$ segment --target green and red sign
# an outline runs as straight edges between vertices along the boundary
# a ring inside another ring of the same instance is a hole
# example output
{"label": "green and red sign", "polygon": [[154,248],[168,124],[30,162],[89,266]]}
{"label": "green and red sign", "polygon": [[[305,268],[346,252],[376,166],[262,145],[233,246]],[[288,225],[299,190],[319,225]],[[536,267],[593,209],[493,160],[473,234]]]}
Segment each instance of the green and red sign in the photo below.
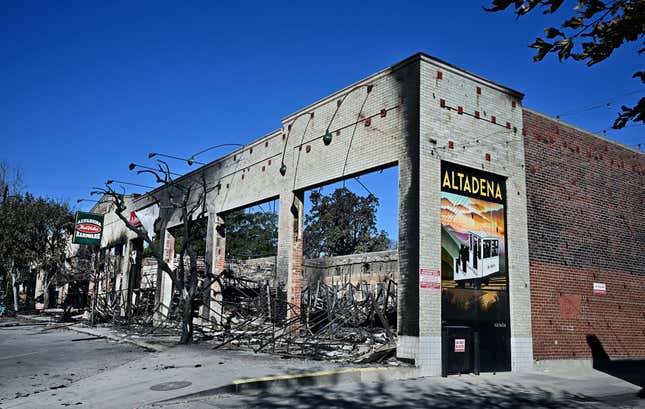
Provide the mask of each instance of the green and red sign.
{"label": "green and red sign", "polygon": [[76,219],[73,237],[73,243],[78,244],[85,244],[100,245],[103,228],[104,215],[102,215],[78,211],[76,214]]}

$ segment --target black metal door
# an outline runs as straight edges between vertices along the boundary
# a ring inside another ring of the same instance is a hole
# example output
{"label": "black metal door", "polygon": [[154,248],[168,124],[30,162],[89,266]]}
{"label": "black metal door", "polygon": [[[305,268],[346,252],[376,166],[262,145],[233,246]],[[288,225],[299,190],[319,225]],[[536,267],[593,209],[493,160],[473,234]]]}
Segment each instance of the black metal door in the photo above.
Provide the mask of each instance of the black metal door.
{"label": "black metal door", "polygon": [[444,376],[455,374],[465,374],[473,372],[473,351],[474,353],[472,330],[469,326],[444,326],[442,335],[443,351],[443,366],[442,371]]}

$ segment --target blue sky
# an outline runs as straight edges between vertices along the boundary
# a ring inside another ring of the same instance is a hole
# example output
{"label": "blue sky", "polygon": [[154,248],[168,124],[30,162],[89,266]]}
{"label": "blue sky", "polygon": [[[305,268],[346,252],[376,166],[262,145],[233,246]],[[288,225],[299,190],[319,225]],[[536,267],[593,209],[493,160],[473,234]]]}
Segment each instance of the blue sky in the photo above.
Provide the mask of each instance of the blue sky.
{"label": "blue sky", "polygon": [[[343,181],[337,182],[320,187],[322,194],[328,195],[333,193],[334,189],[344,187],[357,194],[362,196],[366,196],[372,193],[379,199],[379,205],[376,210],[376,224],[377,230],[385,230],[390,238],[393,242],[398,242],[398,167],[394,166],[379,171],[373,172],[354,178],[350,178]],[[310,193],[311,189],[305,192],[304,212],[308,214],[311,209]]]}
{"label": "blue sky", "polygon": [[[640,95],[611,98],[644,88],[630,76],[642,67],[642,60],[637,62],[636,43],[623,47],[609,60],[590,68],[575,62],[561,63],[552,58],[540,63],[532,63],[533,50],[527,47],[545,26],[557,24],[563,16],[528,15],[518,20],[510,13],[486,13],[481,8],[487,2],[334,2],[315,3],[271,2],[146,2],[4,1],[0,14],[0,159],[23,169],[27,188],[35,194],[70,200],[88,196],[90,188],[111,179],[150,183],[129,173],[128,162],[146,163],[148,151],[171,152],[183,156],[218,143],[245,143],[280,127],[280,119],[306,105],[420,50],[527,94],[523,104],[550,115],[576,111],[612,100],[613,109],[592,109],[562,118],[591,132],[609,128],[619,104],[634,104]],[[645,142],[643,126],[608,132],[606,136],[629,145]],[[211,160],[226,152],[225,148],[204,154],[203,159]],[[176,171],[187,170],[178,164]]]}

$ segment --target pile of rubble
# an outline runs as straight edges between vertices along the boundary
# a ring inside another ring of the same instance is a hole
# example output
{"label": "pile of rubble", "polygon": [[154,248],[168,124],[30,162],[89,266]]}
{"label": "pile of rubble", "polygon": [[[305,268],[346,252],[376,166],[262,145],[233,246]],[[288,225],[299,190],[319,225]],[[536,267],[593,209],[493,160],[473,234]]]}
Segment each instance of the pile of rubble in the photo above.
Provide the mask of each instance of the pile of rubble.
{"label": "pile of rubble", "polygon": [[[361,259],[357,262],[347,257],[347,266],[329,268],[319,262],[307,277],[298,306],[288,302],[286,289],[278,284],[274,278],[275,258],[229,262],[221,278],[222,288],[216,288],[218,298],[204,303],[199,317],[194,320],[195,333],[212,344],[216,348],[241,348],[293,357],[363,363],[372,362],[383,362],[394,356],[396,342],[397,284],[389,270],[370,268],[369,260]],[[94,308],[96,321],[123,327],[141,335],[178,333],[182,308],[178,294],[174,294],[168,307],[161,306],[154,298],[156,274],[144,274],[134,293],[130,310],[125,312],[125,292],[116,290],[98,294]],[[390,257],[389,253],[383,252],[373,265],[383,264],[383,259]],[[198,269],[204,270],[203,260],[198,260]],[[152,265],[145,270],[152,272]]]}
{"label": "pile of rubble", "polygon": [[289,356],[331,360],[363,362],[381,362],[394,355],[396,336],[396,284],[392,279],[372,288],[364,283],[352,284],[351,278],[339,283],[329,284],[319,281],[303,289],[299,307],[286,302],[286,292],[283,288],[271,286],[269,281],[262,282],[254,281],[232,271],[224,273],[221,308],[213,312],[221,325],[208,327],[216,348],[228,347],[245,348]]}

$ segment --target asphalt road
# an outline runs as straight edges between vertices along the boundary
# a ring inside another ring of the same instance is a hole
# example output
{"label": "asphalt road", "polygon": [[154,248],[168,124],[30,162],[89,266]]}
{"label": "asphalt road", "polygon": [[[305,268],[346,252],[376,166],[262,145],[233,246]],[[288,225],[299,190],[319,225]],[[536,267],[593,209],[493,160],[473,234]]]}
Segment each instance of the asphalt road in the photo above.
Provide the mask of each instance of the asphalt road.
{"label": "asphalt road", "polygon": [[74,382],[111,369],[146,355],[145,351],[127,344],[121,344],[103,339],[87,339],[93,337],[64,329],[48,327],[43,325],[31,325],[27,326],[0,327],[0,408],[9,401],[36,394],[43,394],[49,397],[56,396],[58,390],[65,388]]}

